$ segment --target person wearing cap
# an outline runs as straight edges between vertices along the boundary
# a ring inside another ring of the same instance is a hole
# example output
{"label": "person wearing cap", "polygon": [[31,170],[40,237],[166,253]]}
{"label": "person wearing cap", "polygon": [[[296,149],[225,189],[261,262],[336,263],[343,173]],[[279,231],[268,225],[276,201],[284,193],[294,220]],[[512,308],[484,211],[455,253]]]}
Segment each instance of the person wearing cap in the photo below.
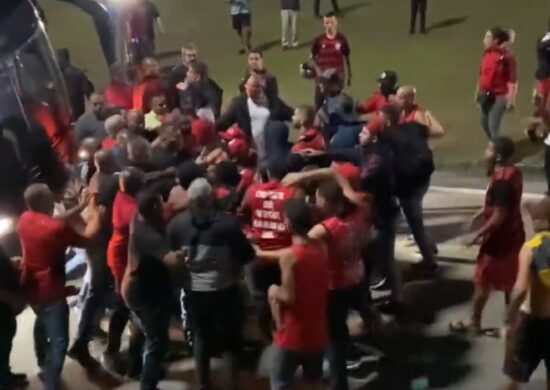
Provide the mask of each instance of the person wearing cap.
{"label": "person wearing cap", "polygon": [[[316,74],[318,78],[326,69],[334,69],[338,74],[344,86],[345,85],[350,86],[352,77],[350,55],[351,53],[350,46],[346,37],[338,31],[338,21],[335,13],[329,13],[323,18],[324,24],[324,32],[314,40],[311,50],[311,57],[315,64]],[[322,105],[323,97],[317,83],[315,93],[315,107],[318,108]]]}
{"label": "person wearing cap", "polygon": [[[550,199],[546,197],[539,201],[527,204],[526,208],[532,220],[535,236],[524,244],[519,254],[519,261],[518,274],[515,281],[507,311],[506,322],[506,350],[504,362],[504,373],[509,379],[505,390],[519,390],[521,384],[529,381],[530,377],[543,359],[548,366],[550,359],[550,258],[548,254],[550,234]],[[546,378],[547,388],[550,388],[550,371],[547,370]]]}
{"label": "person wearing cap", "polygon": [[493,291],[502,291],[507,295],[512,292],[518,272],[518,257],[525,240],[525,235],[521,209],[521,201],[523,189],[523,178],[521,170],[513,164],[514,150],[514,143],[509,137],[497,137],[488,147],[485,155],[487,166],[487,173],[490,178],[486,193],[485,205],[472,219],[471,225],[475,226],[481,222],[482,226],[478,228],[471,243],[480,245],[476,266],[475,278],[474,282],[475,286],[470,319],[465,322],[460,321],[451,323],[450,330],[457,332],[468,332],[476,334],[482,334],[482,316],[485,305]]}
{"label": "person wearing cap", "polygon": [[188,210],[175,216],[167,228],[168,239],[172,248],[182,252],[186,261],[180,266],[186,270],[188,276],[184,283],[186,305],[194,334],[194,359],[200,388],[211,388],[210,361],[216,351],[224,351],[225,362],[229,372],[229,384],[223,388],[233,389],[238,388],[238,366],[242,341],[241,331],[244,319],[243,300],[240,292],[239,283],[243,266],[251,261],[255,255],[254,250],[245,236],[237,219],[233,216],[218,210],[214,205],[214,193],[212,187],[205,178],[198,178],[192,182],[187,191],[189,206]]}
{"label": "person wearing cap", "polygon": [[416,89],[411,86],[403,86],[398,89],[394,101],[401,109],[401,123],[417,122],[425,126],[429,129],[429,137],[440,137],[444,135],[444,129],[440,123],[429,110],[427,110],[418,105]]}
{"label": "person wearing cap", "polygon": [[398,76],[396,72],[391,70],[385,70],[378,79],[379,89],[372,94],[367,101],[359,105],[357,108],[358,114],[364,114],[379,113],[384,105],[390,103],[390,98],[396,94],[398,89]]}

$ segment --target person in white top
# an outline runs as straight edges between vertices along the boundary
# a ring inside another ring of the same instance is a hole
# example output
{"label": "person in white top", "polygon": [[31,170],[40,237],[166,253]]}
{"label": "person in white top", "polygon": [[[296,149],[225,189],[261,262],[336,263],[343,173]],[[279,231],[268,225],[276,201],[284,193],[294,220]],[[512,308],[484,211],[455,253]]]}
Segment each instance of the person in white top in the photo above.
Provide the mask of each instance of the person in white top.
{"label": "person in white top", "polygon": [[265,158],[265,126],[270,117],[270,111],[268,107],[268,103],[265,95],[263,89],[262,79],[257,75],[250,76],[245,85],[247,97],[247,104],[250,117],[252,137],[256,146],[257,155],[260,162]]}

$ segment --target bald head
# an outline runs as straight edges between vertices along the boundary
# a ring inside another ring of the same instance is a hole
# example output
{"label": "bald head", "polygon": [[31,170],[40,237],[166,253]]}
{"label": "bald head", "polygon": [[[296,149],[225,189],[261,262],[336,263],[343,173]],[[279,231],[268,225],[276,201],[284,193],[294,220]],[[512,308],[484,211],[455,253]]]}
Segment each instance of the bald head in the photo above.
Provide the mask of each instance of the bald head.
{"label": "bald head", "polygon": [[119,114],[116,114],[109,117],[105,120],[105,129],[108,134],[113,137],[114,137],[126,126],[126,122],[123,116]]}
{"label": "bald head", "polygon": [[101,150],[96,152],[94,156],[94,160],[96,168],[98,172],[106,174],[111,174],[115,172],[117,167],[115,158],[112,152],[105,150]]}
{"label": "bald head", "polygon": [[80,145],[78,153],[79,160],[83,162],[86,161],[91,161],[94,155],[100,148],[100,142],[96,138],[90,137],[86,137],[88,138],[83,139]]}
{"label": "bald head", "polygon": [[42,183],[31,184],[24,192],[24,198],[27,206],[29,210],[41,213],[48,215],[53,215],[54,205],[54,199],[53,195],[51,191],[47,185]]}
{"label": "bald head", "polygon": [[157,75],[158,77],[159,71],[160,71],[158,62],[153,58],[147,57],[142,62],[142,71],[144,76],[152,76]]}
{"label": "bald head", "polygon": [[256,99],[261,96],[261,95],[263,91],[263,82],[262,77],[258,75],[253,73],[248,79],[245,85],[245,88],[247,96],[253,99]]}

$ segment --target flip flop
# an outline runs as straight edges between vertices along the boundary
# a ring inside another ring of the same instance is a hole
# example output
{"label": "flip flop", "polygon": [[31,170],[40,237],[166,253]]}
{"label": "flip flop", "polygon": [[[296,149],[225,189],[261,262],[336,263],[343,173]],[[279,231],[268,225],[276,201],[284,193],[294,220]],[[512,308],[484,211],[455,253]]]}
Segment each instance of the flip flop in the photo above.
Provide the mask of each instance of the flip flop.
{"label": "flip flop", "polygon": [[449,324],[449,330],[454,333],[461,334],[470,334],[477,335],[481,334],[481,331],[476,329],[462,321],[454,321]]}

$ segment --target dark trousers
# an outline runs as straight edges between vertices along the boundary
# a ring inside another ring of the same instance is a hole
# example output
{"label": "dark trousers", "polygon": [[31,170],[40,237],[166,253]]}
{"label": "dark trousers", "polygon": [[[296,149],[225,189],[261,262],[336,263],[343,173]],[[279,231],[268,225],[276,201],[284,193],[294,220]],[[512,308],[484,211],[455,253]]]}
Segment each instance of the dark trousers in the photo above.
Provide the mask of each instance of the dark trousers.
{"label": "dark trousers", "polygon": [[16,333],[17,325],[15,314],[9,305],[2,303],[0,305],[0,387],[11,371],[10,364],[10,356],[13,344],[13,339]]}
{"label": "dark trousers", "polygon": [[324,94],[320,91],[319,85],[316,81],[314,95],[314,102],[315,110],[318,111],[323,105],[325,98]]}
{"label": "dark trousers", "polygon": [[550,146],[545,144],[545,152],[544,167],[547,184],[548,192],[550,195]]}
{"label": "dark trousers", "polygon": [[[320,16],[320,4],[321,0],[314,0],[314,15],[316,16]],[[331,0],[332,5],[333,9],[334,12],[338,13],[340,10],[338,3],[338,0]]]}
{"label": "dark trousers", "polygon": [[254,262],[246,266],[245,271],[249,289],[252,296],[259,318],[259,326],[263,336],[270,340],[272,336],[272,325],[273,321],[269,304],[267,298],[267,291],[272,284],[281,284],[281,276],[279,264],[263,264]]}
{"label": "dark trousers", "polygon": [[410,27],[410,31],[413,32],[416,30],[416,23],[417,15],[420,14],[420,28],[422,32],[426,32],[426,18],[427,4],[428,0],[411,0],[411,12]]}
{"label": "dark trousers", "polygon": [[121,296],[117,295],[115,299],[114,307],[109,324],[106,353],[113,354],[119,352],[121,344],[121,339],[125,328],[128,323],[130,316],[130,310],[126,306]]}
{"label": "dark trousers", "polygon": [[194,335],[194,357],[200,386],[207,388],[211,385],[210,378],[210,359],[216,354],[222,351],[226,368],[229,374],[230,383],[227,389],[237,389],[238,361],[242,345],[243,303],[239,289],[235,286],[227,289],[211,292],[200,292],[188,291],[186,297],[186,305],[189,309],[189,318]]}
{"label": "dark trousers", "polygon": [[429,187],[429,180],[428,182],[412,190],[408,191],[406,195],[402,196],[399,196],[399,201],[408,224],[422,256],[422,264],[429,266],[435,266],[436,264],[434,256],[434,245],[429,239],[425,229],[423,217],[423,199]]}
{"label": "dark trousers", "polygon": [[328,350],[328,357],[330,373],[330,389],[335,390],[345,390],[349,389],[346,361],[347,352],[349,344],[349,330],[347,324],[348,311],[352,308],[362,307],[364,304],[363,300],[364,296],[361,286],[356,286],[342,290],[334,290],[329,293],[329,304],[328,308],[329,332],[330,340]]}
{"label": "dark trousers", "polygon": [[165,302],[159,302],[158,305],[144,304],[134,305],[130,308],[133,319],[143,334],[145,338],[143,354],[143,367],[140,382],[140,390],[156,390],[162,371],[162,364],[167,350],[169,339],[168,333],[170,320],[170,306]]}
{"label": "dark trousers", "polygon": [[65,300],[57,302],[33,307],[36,317],[34,327],[34,336],[35,352],[39,367],[43,367],[44,377],[44,383],[46,390],[61,390],[61,374],[63,367],[68,346],[69,336],[69,309]]}
{"label": "dark trousers", "polygon": [[92,257],[90,266],[91,268],[91,276],[89,288],[83,303],[80,320],[79,319],[77,336],[74,344],[79,347],[87,348],[87,344],[90,340],[90,335],[97,322],[98,316],[100,316],[105,309],[107,304],[107,300],[112,292],[112,277],[106,263],[105,248],[98,248],[93,251],[88,251],[88,256]]}

